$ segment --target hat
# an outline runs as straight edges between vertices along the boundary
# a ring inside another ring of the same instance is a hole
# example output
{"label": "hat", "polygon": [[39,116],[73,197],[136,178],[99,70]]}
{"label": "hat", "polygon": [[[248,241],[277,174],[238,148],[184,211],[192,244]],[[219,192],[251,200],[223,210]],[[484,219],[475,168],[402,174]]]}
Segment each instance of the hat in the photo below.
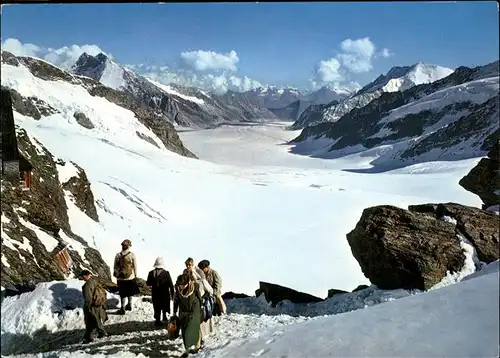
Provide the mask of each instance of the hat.
{"label": "hat", "polygon": [[124,239],[126,240],[122,241],[121,245],[125,245],[130,247],[131,245],[132,247],[131,242],[129,239]]}
{"label": "hat", "polygon": [[203,270],[204,269],[210,266],[210,264],[209,260],[203,259],[205,260],[203,260],[198,263],[198,267]]}
{"label": "hat", "polygon": [[82,270],[78,276],[79,277],[88,276],[86,275],[91,275],[91,272],[88,270]]}
{"label": "hat", "polygon": [[154,266],[152,267],[157,268],[164,268],[164,261],[162,257],[158,257],[155,261]]}

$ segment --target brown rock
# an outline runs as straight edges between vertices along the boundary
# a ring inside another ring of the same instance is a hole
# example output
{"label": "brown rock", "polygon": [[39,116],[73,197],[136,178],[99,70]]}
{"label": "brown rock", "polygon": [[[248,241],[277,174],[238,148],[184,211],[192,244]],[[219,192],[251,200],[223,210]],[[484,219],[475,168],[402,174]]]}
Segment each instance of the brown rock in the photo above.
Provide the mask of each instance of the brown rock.
{"label": "brown rock", "polygon": [[498,215],[476,208],[453,203],[447,203],[443,204],[428,204],[409,206],[410,211],[418,213],[426,213],[431,215],[437,219],[447,216],[453,218],[457,221],[456,229],[457,233],[460,233],[468,239],[475,248],[479,260],[486,263],[492,262],[500,258],[500,246],[499,229],[500,219]]}
{"label": "brown rock", "polygon": [[463,266],[465,257],[463,252],[453,224],[438,220],[428,214],[412,212],[392,206],[378,206],[365,209],[354,230],[346,235],[353,255],[359,263],[364,274],[373,284],[383,289],[394,289],[398,288],[413,289],[428,289],[439,282],[445,276],[447,271],[455,272],[460,270]]}

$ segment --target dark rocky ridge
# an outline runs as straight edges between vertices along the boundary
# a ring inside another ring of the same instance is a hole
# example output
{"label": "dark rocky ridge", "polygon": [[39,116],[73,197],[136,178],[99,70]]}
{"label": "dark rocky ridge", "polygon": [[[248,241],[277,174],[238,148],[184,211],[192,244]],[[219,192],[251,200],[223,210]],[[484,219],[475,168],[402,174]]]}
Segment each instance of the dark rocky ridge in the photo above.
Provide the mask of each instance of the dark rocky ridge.
{"label": "dark rocky ridge", "polygon": [[[442,280],[448,272],[459,272],[464,264],[465,256],[460,244],[460,235],[464,236],[476,250],[478,258],[481,262],[489,263],[499,258],[498,216],[479,209],[452,203],[445,204],[427,204],[410,206],[408,210],[386,205],[373,207],[365,209],[354,230],[346,235],[353,254],[366,277],[374,284],[382,289],[395,289],[399,288],[427,290]],[[443,220],[444,215],[457,220],[457,225]]]}

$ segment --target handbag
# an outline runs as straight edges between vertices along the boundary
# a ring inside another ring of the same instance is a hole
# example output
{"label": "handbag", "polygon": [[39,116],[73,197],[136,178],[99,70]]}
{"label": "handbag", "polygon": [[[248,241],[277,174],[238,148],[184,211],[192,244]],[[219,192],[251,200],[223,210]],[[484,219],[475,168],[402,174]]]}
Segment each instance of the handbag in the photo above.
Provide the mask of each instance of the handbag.
{"label": "handbag", "polygon": [[170,339],[176,339],[179,337],[180,333],[180,328],[179,321],[178,317],[175,316],[171,316],[169,320],[167,325],[168,337]]}

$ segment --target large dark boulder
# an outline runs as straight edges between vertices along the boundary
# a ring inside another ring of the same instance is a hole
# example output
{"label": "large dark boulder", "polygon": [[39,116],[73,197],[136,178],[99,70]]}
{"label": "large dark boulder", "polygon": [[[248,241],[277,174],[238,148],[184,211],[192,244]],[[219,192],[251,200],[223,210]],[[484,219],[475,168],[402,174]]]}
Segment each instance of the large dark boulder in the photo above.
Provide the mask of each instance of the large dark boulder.
{"label": "large dark boulder", "polygon": [[323,301],[323,299],[316,297],[306,293],[301,292],[285,287],[275,284],[260,281],[259,284],[259,289],[255,291],[258,298],[262,294],[264,294],[267,302],[271,303],[273,307],[279,302],[284,300],[288,300],[294,303],[302,304],[309,303],[314,303]]}
{"label": "large dark boulder", "polygon": [[465,257],[456,234],[453,224],[443,221],[439,221],[428,215],[413,212],[392,206],[378,206],[365,209],[354,230],[347,234],[347,239],[354,257],[358,261],[365,276],[374,284],[382,289],[428,289],[439,282],[446,275],[447,271],[458,271],[462,268]]}
{"label": "large dark boulder", "polygon": [[[411,206],[406,210],[392,206],[378,206],[365,209],[355,229],[346,235],[353,254],[359,263],[364,274],[373,284],[383,289],[395,289],[399,288],[427,290],[442,280],[448,271],[457,272],[461,270],[464,264],[465,256],[460,244],[460,234],[476,248],[479,260],[487,263],[498,259],[498,216],[482,210],[457,204],[450,203],[446,204],[428,204]],[[456,220],[457,224],[442,219],[445,215]]]}
{"label": "large dark boulder", "polygon": [[458,183],[465,189],[479,196],[484,203],[483,208],[485,209],[492,206],[500,204],[500,176],[499,165],[500,161],[499,150],[500,144],[498,138],[494,143],[492,148],[488,154],[488,158],[484,158],[464,177]]}

